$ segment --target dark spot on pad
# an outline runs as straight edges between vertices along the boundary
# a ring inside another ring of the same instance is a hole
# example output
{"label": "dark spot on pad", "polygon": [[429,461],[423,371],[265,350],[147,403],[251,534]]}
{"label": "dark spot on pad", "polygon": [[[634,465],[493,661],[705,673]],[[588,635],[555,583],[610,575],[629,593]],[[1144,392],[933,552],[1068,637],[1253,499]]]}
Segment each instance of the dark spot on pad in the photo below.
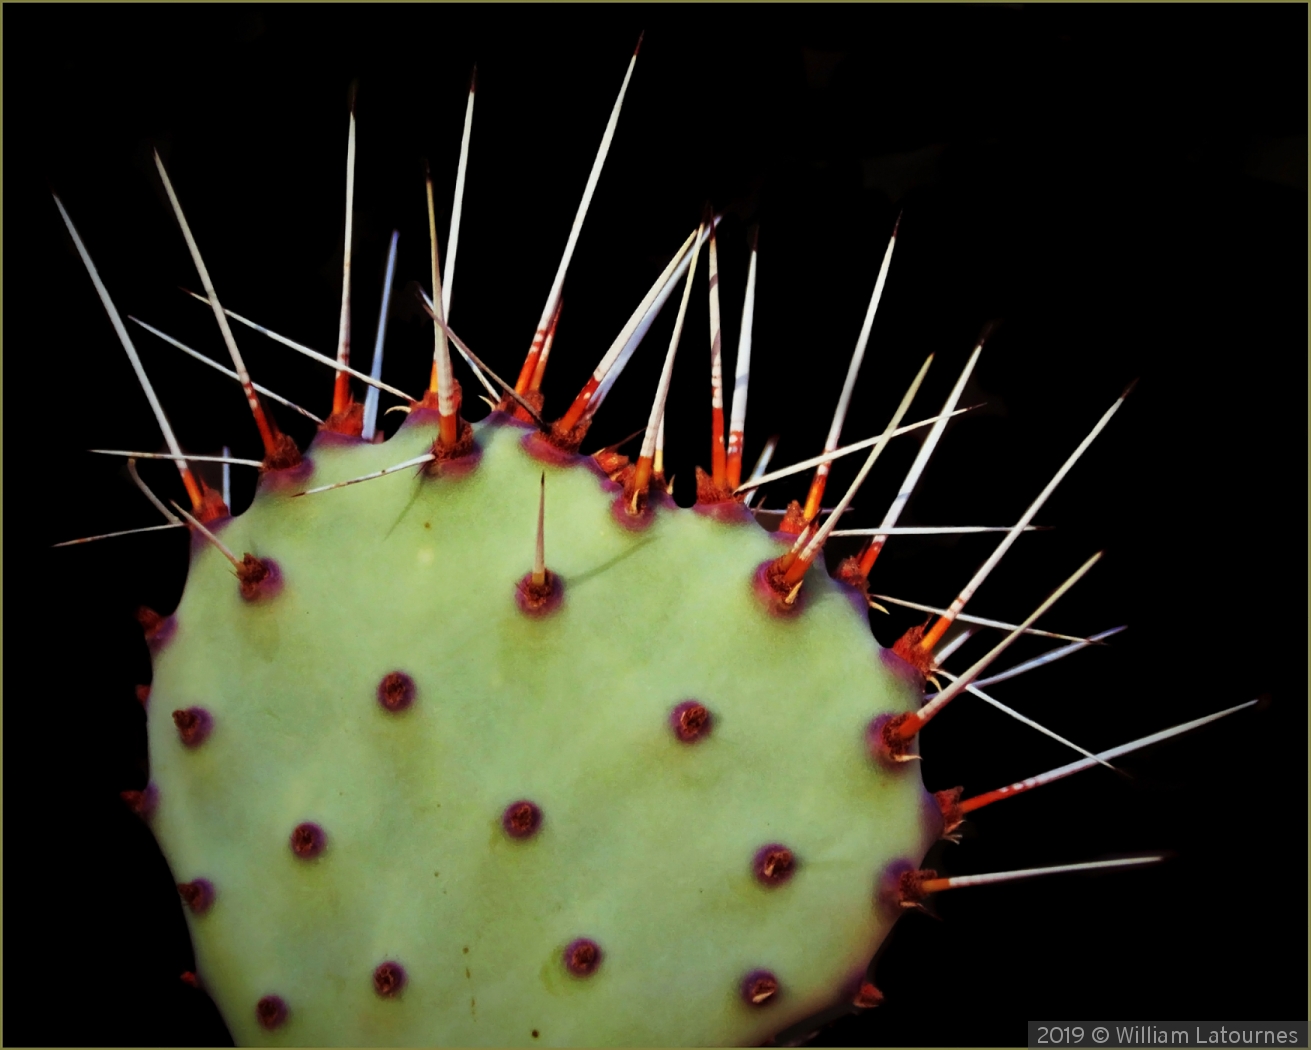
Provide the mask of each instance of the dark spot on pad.
{"label": "dark spot on pad", "polygon": [[185,883],[178,883],[177,888],[184,902],[193,913],[199,915],[208,911],[215,899],[215,890],[213,884],[206,879],[201,878]]}
{"label": "dark spot on pad", "polygon": [[516,583],[515,598],[520,610],[527,615],[534,617],[543,617],[553,612],[560,606],[563,596],[563,583],[559,576],[547,569],[541,584],[533,582],[531,571],[525,575]]}
{"label": "dark spot on pad", "polygon": [[567,970],[576,977],[588,977],[594,974],[601,964],[603,954],[598,944],[590,939],[580,938],[570,943],[564,950],[563,959]]}
{"label": "dark spot on pad", "polygon": [[879,1006],[883,1001],[884,995],[871,981],[864,981],[854,996],[851,1004],[858,1009],[869,1009]]}
{"label": "dark spot on pad", "polygon": [[399,963],[392,961],[385,961],[376,968],[373,974],[373,983],[376,993],[382,997],[392,997],[398,995],[402,990],[407,982],[407,976],[405,970]]}
{"label": "dark spot on pad", "polygon": [[279,566],[271,558],[259,559],[248,553],[244,553],[241,567],[236,570],[241,597],[250,602],[273,597],[281,591],[283,580]]}
{"label": "dark spot on pad", "polygon": [[136,613],[137,619],[142,628],[149,651],[153,654],[158,652],[171,638],[176,628],[176,620],[174,616],[164,617],[155,611],[145,606],[140,606]]}
{"label": "dark spot on pad", "polygon": [[923,903],[929,894],[923,889],[923,883],[938,878],[938,873],[932,869],[913,869],[899,873],[895,892],[897,903],[902,909],[923,908]]}
{"label": "dark spot on pad", "polygon": [[204,709],[199,707],[194,707],[184,710],[174,710],[171,716],[177,728],[181,742],[188,748],[195,748],[205,741],[211,733],[213,726],[212,716]]}
{"label": "dark spot on pad", "polygon": [[154,813],[158,803],[158,788],[152,783],[148,783],[144,790],[129,790],[120,792],[120,796],[124,803],[136,814],[143,819],[149,819]]}
{"label": "dark spot on pad", "polygon": [[915,738],[903,739],[900,735],[900,728],[912,717],[908,712],[899,714],[884,714],[876,717],[868,725],[866,731],[866,747],[871,758],[884,768],[894,769],[904,766],[918,757],[910,749]]}
{"label": "dark spot on pad", "polygon": [[902,914],[906,907],[914,907],[914,901],[907,906],[904,891],[907,886],[913,887],[923,881],[921,871],[910,859],[900,858],[889,863],[878,875],[875,886],[875,900],[888,918]]}
{"label": "dark spot on pad", "polygon": [[807,600],[804,587],[796,596],[790,605],[784,600],[791,590],[787,588],[779,589],[781,576],[776,570],[776,559],[760,563],[752,577],[752,586],[753,592],[769,614],[776,617],[789,618],[801,612]]}
{"label": "dark spot on pad", "polygon": [[753,860],[753,871],[758,881],[769,886],[779,885],[789,880],[795,872],[797,861],[792,851],[784,845],[773,843],[760,847]]}
{"label": "dark spot on pad", "polygon": [[[338,443],[333,438],[361,438],[363,427],[364,405],[348,394],[349,399],[345,408],[340,411],[334,411],[320,426],[320,432],[327,440],[315,444]],[[341,442],[347,446],[356,442]]]}
{"label": "dark spot on pad", "polygon": [[324,850],[326,846],[326,836],[322,828],[316,824],[308,822],[298,825],[292,832],[289,840],[292,851],[299,859],[312,859],[318,857]]}
{"label": "dark spot on pad", "polygon": [[670,724],[677,739],[685,743],[693,743],[709,735],[713,725],[713,717],[708,709],[696,700],[687,700],[674,707],[670,716]]}
{"label": "dark spot on pad", "polygon": [[542,811],[536,804],[528,800],[519,800],[508,805],[502,814],[502,825],[507,834],[513,838],[520,839],[531,837],[539,830],[542,819]]}
{"label": "dark spot on pad", "polygon": [[897,639],[892,648],[892,652],[911,666],[922,676],[931,675],[936,668],[936,659],[931,650],[925,650],[921,645],[928,621],[924,624],[913,626]]}
{"label": "dark spot on pad", "polygon": [[383,677],[377,689],[377,701],[386,710],[394,713],[408,708],[413,701],[415,694],[415,684],[412,678],[403,672],[395,671]]}
{"label": "dark spot on pad", "polygon": [[741,985],[741,994],[744,1002],[753,1007],[761,1007],[774,1001],[777,997],[779,990],[779,981],[771,971],[761,969],[753,971],[744,978]]}
{"label": "dark spot on pad", "polygon": [[640,532],[649,527],[655,519],[655,507],[657,500],[654,493],[649,493],[646,499],[640,500],[637,514],[630,511],[631,497],[626,490],[618,495],[611,503],[611,515],[613,520],[629,532]]}
{"label": "dark spot on pad", "polygon": [[539,1032],[537,1029],[533,1029],[531,1033],[531,1037],[535,1039],[539,1037]]}
{"label": "dark spot on pad", "polygon": [[[430,450],[435,458],[420,469],[428,477],[461,477],[476,467],[481,458],[481,449],[477,446],[471,425],[458,415],[461,396],[457,391],[456,396],[457,433],[454,444],[448,447],[442,444],[439,437]],[[426,393],[424,402],[430,400]]]}
{"label": "dark spot on pad", "polygon": [[255,1011],[258,1022],[264,1029],[271,1030],[278,1028],[286,1021],[288,1013],[287,1005],[281,997],[274,995],[269,995],[261,998],[256,1005]]}
{"label": "dark spot on pad", "polygon": [[143,605],[138,607],[135,615],[145,635],[148,639],[158,632],[165,621],[165,617],[149,607]]}
{"label": "dark spot on pad", "polygon": [[275,430],[273,434],[272,448],[265,457],[263,464],[264,471],[274,471],[289,470],[301,464],[303,457],[295,441],[289,435]]}

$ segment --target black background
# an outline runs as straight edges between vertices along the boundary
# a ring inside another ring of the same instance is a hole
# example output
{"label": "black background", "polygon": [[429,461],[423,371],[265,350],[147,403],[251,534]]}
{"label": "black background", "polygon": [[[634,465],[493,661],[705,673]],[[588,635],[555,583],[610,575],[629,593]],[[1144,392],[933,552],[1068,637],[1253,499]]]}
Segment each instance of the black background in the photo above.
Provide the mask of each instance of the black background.
{"label": "black background", "polygon": [[[566,284],[564,313],[546,384],[548,417],[559,414],[709,198],[726,215],[720,237],[727,375],[737,342],[749,222],[762,224],[747,461],[777,432],[781,465],[819,450],[893,219],[904,208],[899,244],[845,433],[854,440],[880,430],[926,353],[938,355],[913,415],[939,406],[984,320],[1005,318],[964,400],[987,405],[951,427],[902,524],[1011,523],[1130,379],[1140,387],[1037,518],[1056,530],[1023,539],[973,601],[976,614],[1018,619],[1095,549],[1106,559],[1047,618],[1052,629],[1081,633],[1131,624],[1113,644],[997,688],[996,695],[1086,746],[1101,748],[1264,694],[1267,706],[1122,762],[1131,780],[1098,770],[976,814],[971,837],[934,860],[954,875],[1163,849],[1176,855],[1156,870],[959,891],[900,924],[876,963],[886,1005],[820,1032],[819,1043],[1020,1044],[1027,1018],[1306,1017],[1305,428],[1306,10],[1303,6],[930,6],[903,8],[12,7],[5,10],[8,661],[5,710],[5,1043],[216,1043],[228,1037],[209,1000],[177,979],[193,962],[173,883],[147,829],[123,810],[116,793],[145,783],[147,744],[133,686],[150,674],[133,609],[174,607],[185,577],[185,540],[168,532],[51,552],[55,541],[159,521],[116,463],[85,448],[162,448],[156,426],[47,193],[60,192],[119,307],[223,360],[211,314],[175,290],[198,282],[149,158],[160,148],[225,305],[331,354],[338,324],[346,96],[359,78],[355,246],[356,364],[372,344],[387,236],[401,230],[398,288],[427,277],[421,158],[431,159],[445,233],[470,67],[479,63],[479,89],[451,323],[482,357],[512,380],[528,344],[634,39],[648,31],[615,140]],[[1068,751],[966,699],[924,732],[926,784],[981,791],[1069,760]],[[237,388],[135,330],[133,336],[185,448],[261,455]],[[686,504],[695,463],[708,464],[705,291],[694,294],[669,404],[667,460]],[[996,540],[893,540],[875,572],[874,590],[945,604]],[[586,451],[625,436],[644,422],[674,313],[669,307],[600,414]],[[326,415],[331,375],[256,334],[237,332],[256,379]],[[431,330],[398,293],[392,310],[385,378],[417,392],[427,377]],[[894,445],[856,502],[860,524],[875,524],[915,451]],[[147,463],[142,472],[162,493],[183,498],[173,467]],[[900,613],[871,620],[885,645],[918,619]],[[769,492],[770,506],[805,493],[801,476]],[[236,467],[236,507],[249,501],[255,478]],[[296,415],[275,410],[302,445],[312,436]],[[837,493],[857,471],[850,459],[833,470]],[[950,664],[958,670],[985,646],[978,638]],[[472,419],[484,411],[460,365]]]}

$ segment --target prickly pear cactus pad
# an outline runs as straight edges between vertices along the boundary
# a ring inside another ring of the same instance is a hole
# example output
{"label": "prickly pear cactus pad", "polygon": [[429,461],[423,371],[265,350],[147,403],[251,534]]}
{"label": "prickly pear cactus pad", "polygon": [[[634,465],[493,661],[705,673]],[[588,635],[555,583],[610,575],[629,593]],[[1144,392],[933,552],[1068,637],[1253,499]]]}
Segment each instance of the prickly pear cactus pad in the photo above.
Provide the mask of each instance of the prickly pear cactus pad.
{"label": "prickly pear cactus pad", "polygon": [[1152,9],[1065,5],[587,8],[9,5],[5,121],[9,580],[4,1035],[6,1045],[1021,1045],[1029,1019],[1304,1016],[1306,706],[1299,460],[1305,413],[1304,9],[1286,5]]}
{"label": "prickly pear cactus pad", "polygon": [[[481,462],[465,476],[414,479],[410,474],[303,498],[262,492],[248,511],[218,532],[225,543],[275,559],[283,578],[279,593],[247,602],[217,549],[198,550],[171,638],[157,650],[149,713],[153,782],[160,795],[151,822],[178,880],[213,887],[188,916],[199,969],[239,1042],[285,1044],[751,1044],[859,989],[868,960],[894,919],[873,892],[882,868],[923,856],[941,827],[914,763],[890,770],[871,760],[864,737],[871,716],[916,708],[916,675],[873,640],[850,590],[817,578],[803,617],[775,615],[751,586],[757,565],[779,555],[779,543],[748,521],[726,524],[694,511],[662,506],[641,532],[615,520],[616,485],[583,462],[546,469],[548,564],[563,587],[563,601],[546,615],[525,615],[515,590],[531,561],[541,463],[522,451],[525,429],[500,421],[478,427]],[[384,446],[313,447],[310,486],[356,477],[431,447],[436,428],[418,423]],[[176,726],[178,709],[203,709],[213,729],[196,741]],[[801,660],[813,670],[801,688],[778,687]],[[404,675],[403,703],[387,700],[388,679]],[[528,802],[536,813],[518,829],[513,804]],[[576,964],[579,940],[595,943],[596,958]],[[719,656],[724,635],[737,639],[732,666]],[[257,1012],[274,995],[286,1016]]]}

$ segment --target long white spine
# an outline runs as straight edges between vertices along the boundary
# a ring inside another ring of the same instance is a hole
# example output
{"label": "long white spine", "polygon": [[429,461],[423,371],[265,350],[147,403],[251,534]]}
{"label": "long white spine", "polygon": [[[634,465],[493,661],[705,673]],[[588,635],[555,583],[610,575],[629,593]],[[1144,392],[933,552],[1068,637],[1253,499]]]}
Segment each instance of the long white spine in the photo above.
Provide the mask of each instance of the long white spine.
{"label": "long white spine", "polygon": [[[380,380],[389,305],[391,296],[398,243],[399,232],[394,230],[391,237],[373,356],[371,367],[371,378],[376,381]],[[376,432],[376,422],[379,400],[379,392],[376,386],[370,385],[366,391],[361,438],[366,441],[372,441]]]}
{"label": "long white spine", "polygon": [[1091,431],[1061,467],[1015,525],[948,608],[946,615],[952,619],[960,612],[973,594],[1015,541],[1029,524],[1050,495],[1124,402],[1129,391],[1125,391],[1105,413]]}
{"label": "long white spine", "polygon": [[881,523],[882,528],[894,526],[911,495],[948,422],[948,416],[955,408],[962,394],[967,381],[982,351],[981,342],[974,350],[943,407],[939,421],[934,424],[903,481],[901,488]]}
{"label": "long white spine", "polygon": [[448,242],[448,252],[443,276],[442,299],[443,318],[449,320],[453,282],[465,183],[476,89],[471,81],[466,107],[456,181]]}
{"label": "long white spine", "polygon": [[337,359],[338,363],[343,365],[348,363],[350,344],[350,287],[351,253],[353,237],[353,205],[356,140],[355,116],[353,110],[350,115],[346,169],[346,189],[344,239],[343,278]]}
{"label": "long white spine", "polygon": [[696,247],[693,251],[681,301],[648,423],[640,455],[647,459],[653,459],[659,425],[664,413],[665,404],[672,376],[672,370],[677,349],[680,339],[702,241],[698,240]]}
{"label": "long white spine", "polygon": [[536,341],[543,339],[552,319],[561,294],[567,270],[614,135],[625,95],[637,58],[636,50],[631,59],[608,121],[596,156],[560,262],[537,327]]}
{"label": "long white spine", "polygon": [[599,380],[599,385],[588,404],[583,418],[590,418],[598,409],[660,313],[690,265],[693,243],[698,251],[705,238],[704,232],[700,237],[694,232],[652,287],[602,361],[592,376]]}
{"label": "long white spine", "polygon": [[750,257],[746,288],[735,368],[735,378],[729,427],[731,448],[735,434],[739,442],[744,433],[752,343],[757,269],[757,250],[753,248]]}
{"label": "long white spine", "polygon": [[166,443],[173,454],[178,457],[176,461],[180,474],[185,477],[188,469],[179,445],[122,320],[107,291],[90,256],[60,199],[57,195],[52,195],[76,249],[90,277],[114,330],[126,352],[163,434]]}
{"label": "long white spine", "polygon": [[[841,394],[824,447],[825,453],[837,448],[857,377],[868,342],[876,312],[884,289],[897,235],[895,226],[884,255],[855,349],[851,358]],[[817,475],[826,475],[830,469],[827,464],[819,464]]]}

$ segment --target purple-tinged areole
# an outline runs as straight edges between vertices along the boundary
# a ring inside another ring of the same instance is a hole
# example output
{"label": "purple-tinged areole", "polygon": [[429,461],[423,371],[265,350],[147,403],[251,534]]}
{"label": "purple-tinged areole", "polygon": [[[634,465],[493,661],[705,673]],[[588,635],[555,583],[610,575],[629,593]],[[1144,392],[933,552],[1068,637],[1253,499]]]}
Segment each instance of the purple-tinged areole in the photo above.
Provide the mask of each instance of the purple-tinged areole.
{"label": "purple-tinged areole", "polygon": [[257,487],[257,493],[266,494],[301,488],[313,474],[314,466],[311,457],[303,456],[296,465],[281,469],[267,469],[261,471]]}
{"label": "purple-tinged areole", "polygon": [[399,995],[407,983],[407,975],[405,969],[398,962],[387,960],[376,967],[372,976],[374,989],[377,995],[384,998],[391,998]]}
{"label": "purple-tinged areole", "polygon": [[752,577],[752,589],[761,603],[770,614],[781,619],[787,619],[793,617],[803,609],[807,600],[804,586],[798,593],[791,604],[786,603],[783,596],[778,593],[770,582],[770,571],[775,562],[771,559],[760,564]]}
{"label": "purple-tinged areole", "polygon": [[908,859],[902,858],[890,862],[876,878],[875,891],[875,900],[887,918],[894,918],[904,913],[903,900],[903,884],[905,880],[913,880],[919,870],[918,865]]}
{"label": "purple-tinged areole", "polygon": [[310,822],[305,822],[296,826],[289,838],[290,848],[295,856],[304,860],[314,859],[321,855],[326,847],[326,835],[323,829],[317,824]]}
{"label": "purple-tinged areole", "polygon": [[271,558],[256,558],[248,553],[243,556],[243,563],[238,572],[239,586],[241,597],[248,602],[266,601],[275,597],[283,590],[284,580],[279,565]]}
{"label": "purple-tinged areole", "polygon": [[777,978],[770,970],[758,969],[750,972],[742,979],[740,991],[743,1001],[749,1006],[759,1008],[773,1002],[778,997],[780,986]]}
{"label": "purple-tinged areole", "polygon": [[410,707],[414,699],[416,691],[414,680],[406,673],[399,671],[393,671],[384,676],[379,683],[376,694],[379,705],[388,712],[397,713]]}
{"label": "purple-tinged areole", "polygon": [[560,576],[547,569],[543,584],[534,584],[531,572],[527,573],[515,585],[515,601],[520,611],[526,615],[535,618],[545,617],[556,611],[562,603],[564,592],[564,583]]}
{"label": "purple-tinged areole", "polygon": [[528,455],[539,462],[558,467],[569,467],[593,458],[569,452],[554,445],[532,424],[524,424],[509,417],[506,421],[516,426],[532,428],[521,440],[521,446]]}
{"label": "purple-tinged areole", "polygon": [[[459,454],[451,454],[435,445],[431,450],[438,457],[419,468],[422,476],[430,478],[441,478],[448,481],[456,481],[471,475],[480,465],[482,457],[482,448],[472,436],[472,431],[462,430],[462,436],[468,434],[472,439],[467,451],[459,452],[458,441],[456,450]],[[465,422],[464,428],[470,426]]]}
{"label": "purple-tinged areole", "polygon": [[910,748],[912,741],[902,741],[890,735],[894,720],[904,720],[906,716],[901,714],[886,713],[875,717],[868,725],[865,734],[865,745],[870,758],[883,768],[890,770],[909,767],[918,757]]}
{"label": "purple-tinged areole", "polygon": [[925,682],[923,674],[892,649],[879,647],[879,658],[885,669],[902,681],[919,696],[923,695],[925,687]]}
{"label": "purple-tinged areole", "polygon": [[177,624],[176,617],[172,615],[165,617],[144,605],[137,608],[136,617],[143,630],[148,649],[152,655],[156,654],[169,642],[176,632]]}
{"label": "purple-tinged areole", "polygon": [[147,784],[143,790],[129,790],[120,792],[120,797],[133,812],[144,820],[149,820],[155,812],[158,805],[159,795],[157,786],[153,782]]}
{"label": "purple-tinged areole", "polygon": [[601,964],[603,956],[602,950],[596,942],[586,938],[580,938],[571,942],[564,950],[563,959],[565,966],[569,973],[576,977],[588,977],[594,974]]}
{"label": "purple-tinged areole", "polygon": [[273,1030],[278,1028],[287,1021],[288,1009],[286,1002],[278,995],[268,995],[261,998],[256,1005],[255,1011],[256,1017],[260,1025],[267,1030]]}
{"label": "purple-tinged areole", "polygon": [[506,834],[515,839],[525,839],[534,836],[540,828],[542,820],[542,810],[530,800],[522,799],[509,804],[503,812],[501,822]]}
{"label": "purple-tinged areole", "polygon": [[213,884],[208,879],[201,878],[184,883],[178,883],[177,888],[181,897],[189,909],[195,914],[200,915],[206,913],[214,902],[216,894]]}
{"label": "purple-tinged areole", "polygon": [[681,742],[691,744],[703,739],[710,734],[713,727],[713,717],[709,709],[696,700],[686,700],[675,706],[670,713],[669,722],[676,738]]}
{"label": "purple-tinged areole", "polygon": [[778,886],[788,881],[794,875],[797,865],[797,858],[791,849],[779,843],[770,843],[760,848],[753,858],[752,867],[753,873],[759,882],[767,886]]}
{"label": "purple-tinged areole", "polygon": [[611,504],[611,518],[628,532],[640,532],[645,530],[654,522],[655,515],[656,492],[650,491],[636,515],[629,511],[630,500],[622,490]]}
{"label": "purple-tinged areole", "polygon": [[859,1010],[864,1010],[874,1008],[880,1005],[884,999],[884,995],[878,987],[866,979],[860,985],[852,998],[852,1005]]}
{"label": "purple-tinged areole", "polygon": [[202,707],[192,707],[187,709],[173,711],[172,716],[182,744],[188,748],[199,747],[209,736],[213,729],[213,717]]}

